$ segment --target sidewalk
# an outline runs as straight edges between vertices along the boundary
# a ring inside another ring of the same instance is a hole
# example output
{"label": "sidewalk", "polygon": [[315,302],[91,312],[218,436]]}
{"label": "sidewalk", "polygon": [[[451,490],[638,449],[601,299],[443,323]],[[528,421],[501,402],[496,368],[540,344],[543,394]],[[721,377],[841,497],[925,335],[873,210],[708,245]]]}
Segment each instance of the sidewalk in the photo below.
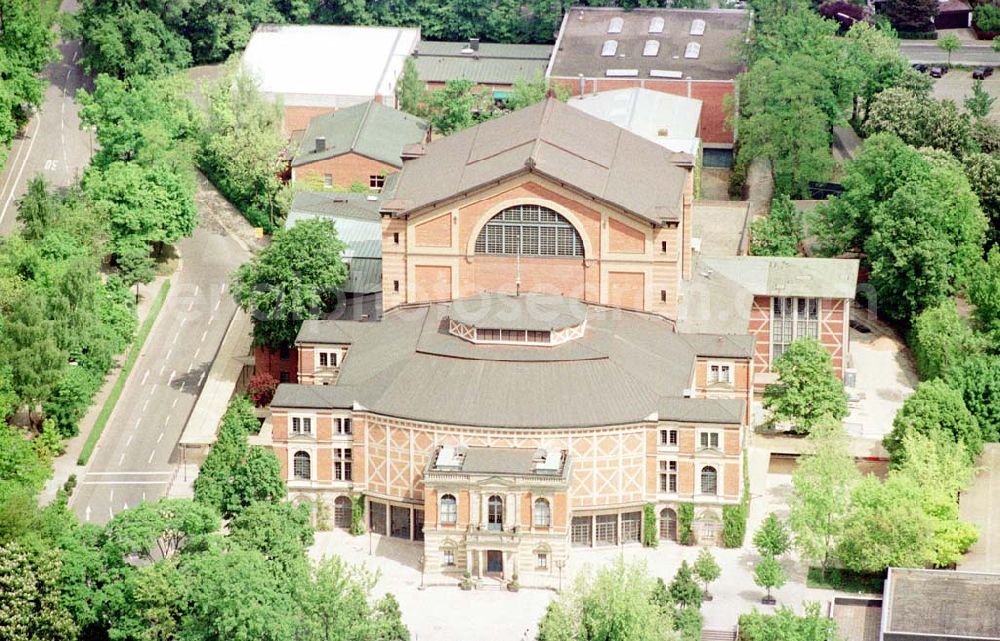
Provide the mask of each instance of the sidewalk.
{"label": "sidewalk", "polygon": [[[80,480],[88,466],[77,465],[77,460],[84,445],[109,394],[121,372],[121,364],[126,358],[127,352],[122,354],[116,359],[116,363],[95,395],[87,412],[79,423],[79,434],[64,442],[65,452],[53,461],[54,474],[46,483],[39,495],[40,505],[46,505],[56,497],[58,491],[74,473]],[[137,327],[143,323],[148,315],[150,307],[165,280],[171,280],[176,270],[169,276],[159,276],[150,283],[139,286],[140,297],[137,309]]]}

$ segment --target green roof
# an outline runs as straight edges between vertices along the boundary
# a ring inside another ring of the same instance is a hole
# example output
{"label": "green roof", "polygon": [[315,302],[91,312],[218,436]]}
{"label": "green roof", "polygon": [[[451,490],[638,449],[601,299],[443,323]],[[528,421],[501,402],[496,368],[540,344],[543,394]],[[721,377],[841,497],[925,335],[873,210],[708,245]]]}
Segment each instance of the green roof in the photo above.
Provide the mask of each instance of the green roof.
{"label": "green roof", "polygon": [[552,50],[552,45],[536,45],[481,43],[477,51],[471,53],[467,42],[435,42],[421,41],[414,56],[418,75],[424,82],[443,82],[456,79],[463,79],[482,84],[501,85],[512,85],[516,79],[532,80],[543,78]]}
{"label": "green roof", "polygon": [[[371,101],[370,101],[311,118],[291,165],[298,166],[352,152],[397,167],[402,167],[401,154],[404,146],[425,140],[428,126],[427,122],[408,114]],[[324,148],[319,151],[317,141],[320,137],[325,139]]]}

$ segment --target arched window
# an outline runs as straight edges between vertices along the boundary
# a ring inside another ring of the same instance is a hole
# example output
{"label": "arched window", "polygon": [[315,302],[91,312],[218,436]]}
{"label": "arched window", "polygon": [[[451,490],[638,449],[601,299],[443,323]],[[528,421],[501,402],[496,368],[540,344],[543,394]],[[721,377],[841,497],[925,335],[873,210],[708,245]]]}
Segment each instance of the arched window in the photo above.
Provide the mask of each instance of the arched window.
{"label": "arched window", "polygon": [[518,205],[504,210],[495,216],[484,226],[477,239],[475,249],[476,254],[524,255],[533,256],[584,256],[583,243],[575,228],[561,215],[550,209],[537,205]]}
{"label": "arched window", "polygon": [[293,459],[293,473],[295,479],[309,480],[311,477],[311,457],[307,452],[299,451],[294,454]]}
{"label": "arched window", "polygon": [[501,497],[497,495],[493,495],[489,497],[487,504],[488,512],[488,522],[487,527],[491,530],[503,530],[503,501]]}
{"label": "arched window", "polygon": [[717,470],[711,466],[707,466],[701,469],[701,493],[714,495],[717,494]]}
{"label": "arched window", "polygon": [[455,524],[457,521],[457,502],[455,496],[448,494],[444,494],[440,500],[440,514],[439,521],[443,524]]}
{"label": "arched window", "polygon": [[551,508],[548,500],[543,498],[539,498],[534,501],[533,510],[533,524],[537,527],[549,527],[551,524]]}
{"label": "arched window", "polygon": [[665,508],[660,512],[659,533],[659,538],[669,540],[677,540],[677,519],[676,512],[670,508]]}

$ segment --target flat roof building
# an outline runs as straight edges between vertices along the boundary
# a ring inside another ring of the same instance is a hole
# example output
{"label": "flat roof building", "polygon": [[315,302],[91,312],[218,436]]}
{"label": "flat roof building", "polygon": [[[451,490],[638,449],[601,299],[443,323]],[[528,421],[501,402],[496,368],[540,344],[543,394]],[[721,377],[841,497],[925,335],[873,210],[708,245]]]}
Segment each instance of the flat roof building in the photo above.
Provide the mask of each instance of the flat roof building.
{"label": "flat roof building", "polygon": [[438,88],[448,81],[457,79],[468,80],[495,90],[495,98],[505,98],[507,90],[519,79],[530,81],[543,78],[553,49],[552,45],[484,43],[473,37],[470,41],[452,42],[421,41],[412,54],[419,77],[431,89]]}
{"label": "flat roof building", "polygon": [[883,595],[881,637],[879,641],[1000,641],[1000,574],[944,570],[889,568]]}

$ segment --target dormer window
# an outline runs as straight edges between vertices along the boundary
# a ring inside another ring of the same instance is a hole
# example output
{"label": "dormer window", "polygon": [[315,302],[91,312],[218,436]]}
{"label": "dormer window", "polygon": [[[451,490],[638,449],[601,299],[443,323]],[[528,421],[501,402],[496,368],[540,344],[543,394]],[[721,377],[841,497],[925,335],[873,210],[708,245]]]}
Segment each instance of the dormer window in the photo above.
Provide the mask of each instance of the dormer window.
{"label": "dormer window", "polygon": [[653,34],[659,34],[663,32],[665,24],[664,18],[659,16],[651,18],[649,25],[648,33]]}
{"label": "dormer window", "polygon": [[690,30],[690,35],[697,36],[705,35],[704,34],[706,30],[706,21],[702,19],[694,19],[692,23]]}
{"label": "dormer window", "polygon": [[699,58],[701,45],[696,42],[689,42],[685,49],[684,57],[688,59],[695,59]]}
{"label": "dormer window", "polygon": [[644,46],[643,53],[643,57],[653,57],[657,56],[660,47],[660,43],[656,40],[647,40]]}
{"label": "dormer window", "polygon": [[610,20],[607,33],[612,34],[617,34],[622,32],[624,22],[623,18],[619,17],[614,17]]}
{"label": "dormer window", "polygon": [[556,297],[532,294],[513,296],[501,295],[490,295],[453,302],[449,320],[449,334],[472,343],[487,345],[504,344],[526,346],[554,346],[584,336],[586,324],[586,306],[578,301]]}

